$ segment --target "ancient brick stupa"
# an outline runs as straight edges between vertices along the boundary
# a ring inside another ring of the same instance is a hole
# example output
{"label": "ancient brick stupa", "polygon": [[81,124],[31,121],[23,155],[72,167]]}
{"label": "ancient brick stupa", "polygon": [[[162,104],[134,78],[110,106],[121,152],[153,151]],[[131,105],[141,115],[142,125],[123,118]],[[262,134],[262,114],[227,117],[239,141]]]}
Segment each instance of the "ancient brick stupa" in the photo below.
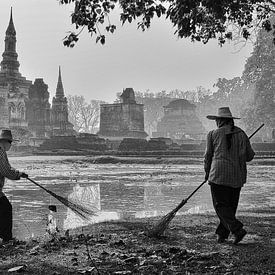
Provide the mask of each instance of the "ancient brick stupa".
{"label": "ancient brick stupa", "polygon": [[0,77],[0,128],[12,128],[27,129],[28,125],[26,118],[26,102],[28,99],[28,91],[31,84],[31,81],[22,76],[18,69],[20,65],[18,60],[18,55],[16,49],[16,32],[13,21],[12,12],[11,11],[9,24],[6,31],[5,36],[5,49],[2,55],[3,58],[1,62]]}
{"label": "ancient brick stupa", "polygon": [[64,94],[64,90],[61,75],[61,70],[59,66],[59,73],[58,80],[55,97],[53,97],[52,103],[51,122],[52,120],[53,134],[55,136],[65,136],[72,135],[74,134],[73,125],[73,124],[69,122],[68,117],[68,106],[67,99]]}
{"label": "ancient brick stupa", "polygon": [[5,47],[0,64],[0,128],[8,128],[12,129],[14,136],[21,141],[17,144],[24,145],[30,145],[39,146],[43,141],[51,136],[68,136],[74,134],[73,126],[68,120],[68,111],[67,100],[65,96],[62,82],[60,68],[59,73],[56,94],[53,100],[51,109],[49,101],[48,85],[44,83],[43,78],[39,78],[35,79],[34,83],[22,76],[19,69],[20,65],[16,48],[17,41],[15,28],[13,20],[12,10],[11,10],[9,23],[5,35]]}
{"label": "ancient brick stupa", "polygon": [[120,96],[121,102],[112,104],[104,104],[100,105],[100,129],[98,133],[99,136],[111,140],[121,140],[124,138],[146,138],[147,134],[144,130],[144,113],[143,104],[136,103],[135,98],[134,90],[131,88],[126,88]]}
{"label": "ancient brick stupa", "polygon": [[27,117],[29,129],[32,134],[33,140],[38,140],[39,138],[43,139],[51,136],[51,107],[49,102],[49,98],[48,85],[44,83],[43,78],[37,78],[34,82],[29,89],[29,99],[27,103]]}
{"label": "ancient brick stupa", "polygon": [[164,115],[160,122],[158,123],[157,128],[157,132],[153,132],[153,137],[164,137],[183,140],[190,139],[195,139],[199,140],[205,137],[206,131],[197,116],[195,111],[196,107],[195,105],[184,99],[179,99],[177,100],[171,101],[168,105],[164,106]]}

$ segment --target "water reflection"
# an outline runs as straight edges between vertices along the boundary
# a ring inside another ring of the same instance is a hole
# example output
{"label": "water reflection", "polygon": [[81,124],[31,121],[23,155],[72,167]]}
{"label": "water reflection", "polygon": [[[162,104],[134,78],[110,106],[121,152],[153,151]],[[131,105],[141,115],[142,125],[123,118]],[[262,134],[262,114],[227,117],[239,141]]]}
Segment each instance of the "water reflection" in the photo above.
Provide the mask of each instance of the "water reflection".
{"label": "water reflection", "polygon": [[68,208],[67,210],[66,217],[64,221],[63,228],[65,230],[75,228],[81,226],[102,222],[108,220],[115,220],[120,218],[118,213],[110,211],[101,211],[100,184],[95,184],[91,186],[86,186],[82,187],[80,184],[76,184],[73,188],[73,190],[68,197],[69,200],[78,204],[83,205],[97,214],[92,216],[87,220],[82,219],[81,217]]}
{"label": "water reflection", "polygon": [[167,193],[167,189],[165,185],[152,185],[148,184],[136,186],[131,184],[127,184],[119,183],[114,185],[106,184],[94,184],[90,186],[82,186],[78,183],[76,183],[68,197],[70,201],[83,205],[97,214],[90,217],[89,220],[84,220],[68,208],[63,227],[65,230],[89,224],[92,224],[109,220],[116,220],[120,219],[127,220],[133,218],[140,218],[158,216],[164,213],[167,209],[166,204],[170,197]]}
{"label": "water reflection", "polygon": [[135,218],[139,218],[152,217],[160,215],[163,213],[164,207],[163,208],[165,198],[162,190],[162,186],[158,185],[150,185],[146,184],[144,187],[143,208],[145,209],[138,211],[136,211],[135,216]]}
{"label": "water reflection", "polygon": [[[98,214],[87,221],[83,220],[73,212],[28,181],[8,181],[5,187],[5,192],[12,202],[14,210],[14,236],[21,238],[45,234],[48,214],[49,214],[48,205],[57,204],[57,211],[56,215],[58,228],[65,230],[88,224],[92,224],[108,220],[139,218],[163,215],[172,210],[182,199],[187,197],[200,183],[204,176],[202,164],[178,165],[171,165],[163,167],[163,165],[121,164],[112,164],[104,165],[88,163],[82,164],[84,160],[77,157],[69,161],[62,157],[35,160],[31,158],[25,159],[13,159],[14,166],[27,171],[32,178],[52,191],[77,203],[81,203]],[[241,194],[240,209],[258,208],[257,209],[274,207],[274,187],[275,175],[274,166],[263,165],[259,166],[249,167],[249,179]],[[213,209],[208,185],[206,184],[196,193],[180,211],[179,214],[207,212]]]}

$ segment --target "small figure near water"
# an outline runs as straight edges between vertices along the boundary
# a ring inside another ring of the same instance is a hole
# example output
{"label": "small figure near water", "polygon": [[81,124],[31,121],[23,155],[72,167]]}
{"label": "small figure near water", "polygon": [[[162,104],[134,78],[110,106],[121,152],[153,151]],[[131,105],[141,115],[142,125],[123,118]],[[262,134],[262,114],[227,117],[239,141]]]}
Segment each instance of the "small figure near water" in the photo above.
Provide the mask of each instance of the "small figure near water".
{"label": "small figure near water", "polygon": [[4,243],[12,240],[12,206],[8,199],[3,192],[3,187],[5,182],[5,178],[12,180],[18,180],[21,178],[27,178],[28,176],[26,173],[18,171],[11,167],[7,157],[7,153],[11,147],[13,141],[15,141],[12,136],[11,130],[2,130],[0,133],[0,237]]}
{"label": "small figure near water", "polygon": [[234,119],[240,119],[236,117],[233,117],[229,107],[220,107],[217,115],[208,115],[207,118],[216,121],[217,129],[209,132],[207,136],[207,145],[204,160],[205,178],[210,183],[212,199],[216,213],[219,218],[220,222],[216,230],[217,240],[219,243],[223,243],[228,239],[230,232],[234,235],[234,244],[239,243],[247,233],[242,224],[236,217],[236,213],[241,189],[246,182],[247,176],[247,171],[246,162],[251,161],[254,157],[255,153],[252,148],[248,137],[242,129],[234,125]]}

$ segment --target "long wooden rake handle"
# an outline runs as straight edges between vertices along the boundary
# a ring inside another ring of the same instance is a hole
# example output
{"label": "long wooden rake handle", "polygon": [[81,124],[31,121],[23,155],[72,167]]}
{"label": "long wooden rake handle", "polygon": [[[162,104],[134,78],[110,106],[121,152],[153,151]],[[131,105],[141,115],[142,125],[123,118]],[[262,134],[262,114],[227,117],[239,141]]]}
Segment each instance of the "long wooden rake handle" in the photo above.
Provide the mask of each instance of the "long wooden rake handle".
{"label": "long wooden rake handle", "polygon": [[[205,180],[185,199],[183,199],[181,203],[174,209],[176,213],[183,205],[185,205],[190,198],[207,182],[207,180]],[[250,140],[264,125],[264,123],[256,129],[249,137]]]}
{"label": "long wooden rake handle", "polygon": [[250,140],[264,125],[264,123],[256,129],[249,137]]}
{"label": "long wooden rake handle", "polygon": [[48,193],[52,195],[53,192],[47,189],[33,180],[28,177],[27,178],[27,179],[36,185],[41,188]]}
{"label": "long wooden rake handle", "polygon": [[27,178],[27,179],[42,189],[51,195],[56,198],[62,198],[60,196],[49,190],[44,187],[38,183],[28,177]]}

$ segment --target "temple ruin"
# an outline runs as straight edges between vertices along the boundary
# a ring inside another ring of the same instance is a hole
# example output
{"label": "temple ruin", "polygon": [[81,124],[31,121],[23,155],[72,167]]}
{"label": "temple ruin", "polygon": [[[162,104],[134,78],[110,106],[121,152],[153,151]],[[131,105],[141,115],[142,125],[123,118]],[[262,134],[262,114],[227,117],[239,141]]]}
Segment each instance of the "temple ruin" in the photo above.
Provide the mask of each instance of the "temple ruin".
{"label": "temple ruin", "polygon": [[21,75],[19,71],[19,67],[20,65],[17,59],[18,55],[16,51],[16,32],[13,21],[12,12],[11,11],[9,24],[5,34],[5,49],[2,55],[3,58],[1,62],[0,79],[0,124],[1,128],[20,128],[27,129],[28,125],[26,118],[26,102],[28,99],[28,92],[32,82]]}
{"label": "temple ruin", "polygon": [[59,74],[55,97],[53,98],[52,107],[50,105],[48,87],[44,82],[42,78],[35,79],[34,83],[22,76],[19,70],[19,66],[18,55],[16,51],[16,32],[13,21],[11,9],[10,19],[5,38],[5,49],[2,56],[0,75],[0,128],[7,128],[12,129],[14,133],[20,140],[32,145],[38,145],[50,136],[61,135],[71,135],[74,133],[73,126],[68,120],[68,111],[67,100],[65,96],[61,76],[61,71],[59,67]]}
{"label": "temple ruin", "polygon": [[73,124],[68,121],[68,106],[67,99],[64,94],[63,83],[62,85],[61,71],[59,66],[59,73],[58,80],[55,97],[54,96],[52,102],[51,119],[52,129],[52,133],[54,136],[67,135],[72,135],[74,132],[73,128]]}
{"label": "temple ruin", "polygon": [[27,102],[27,118],[29,130],[32,134],[32,137],[36,139],[40,138],[43,139],[51,136],[51,119],[49,98],[48,85],[45,84],[42,78],[37,78],[34,82],[30,87],[29,92],[29,99]]}
{"label": "temple ruin", "polygon": [[112,104],[100,104],[100,128],[97,134],[101,137],[106,138],[110,140],[121,140],[124,138],[139,138],[143,139],[147,137],[147,134],[144,130],[144,111],[143,104],[136,103],[135,98],[134,90],[131,88],[125,88],[123,92],[120,97],[121,102]]}
{"label": "temple ruin", "polygon": [[171,101],[168,105],[164,106],[164,115],[157,125],[157,131],[153,133],[153,137],[164,137],[173,139],[178,140],[193,140],[191,139],[200,140],[205,138],[206,131],[203,126],[201,122],[198,118],[195,111],[196,107],[195,105],[184,99],[180,99]]}

